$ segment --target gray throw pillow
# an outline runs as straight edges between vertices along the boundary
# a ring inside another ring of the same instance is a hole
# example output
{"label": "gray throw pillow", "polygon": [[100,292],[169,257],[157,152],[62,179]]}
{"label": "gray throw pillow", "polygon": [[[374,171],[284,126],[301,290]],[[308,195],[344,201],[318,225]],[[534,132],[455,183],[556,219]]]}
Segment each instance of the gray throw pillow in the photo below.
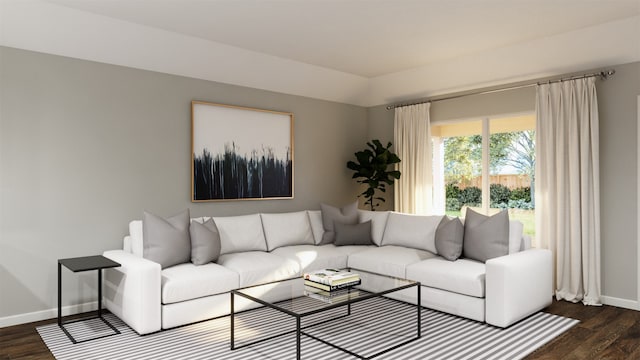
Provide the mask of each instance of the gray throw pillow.
{"label": "gray throw pillow", "polygon": [[221,243],[219,232],[212,218],[202,223],[202,224],[196,221],[191,222],[190,227],[191,249],[191,262],[196,265],[202,265],[211,262],[215,262],[220,255]]}
{"label": "gray throw pillow", "polygon": [[159,263],[163,269],[164,268],[183,263],[189,262],[191,254],[191,248],[189,230],[190,217],[188,208],[180,213],[167,219],[152,214],[145,211],[143,215],[143,258]]}
{"label": "gray throw pillow", "polygon": [[435,245],[438,255],[439,255],[450,261],[454,261],[458,259],[462,253],[464,234],[464,226],[458,217],[450,218],[444,215],[437,228],[435,234]]}
{"label": "gray throw pillow", "polygon": [[320,204],[322,214],[323,226],[325,231],[322,240],[319,245],[329,244],[335,241],[334,223],[351,224],[358,224],[358,213],[357,208],[358,204],[357,201],[344,207],[341,209],[325,204]]}
{"label": "gray throw pillow", "polygon": [[507,211],[502,211],[490,217],[477,213],[470,209],[467,209],[464,226],[463,257],[485,262],[490,259],[508,254],[509,244],[509,219]]}
{"label": "gray throw pillow", "polygon": [[367,220],[366,222],[355,224],[344,224],[337,222],[334,224],[335,234],[335,246],[350,245],[370,245],[373,243],[371,234],[372,222]]}

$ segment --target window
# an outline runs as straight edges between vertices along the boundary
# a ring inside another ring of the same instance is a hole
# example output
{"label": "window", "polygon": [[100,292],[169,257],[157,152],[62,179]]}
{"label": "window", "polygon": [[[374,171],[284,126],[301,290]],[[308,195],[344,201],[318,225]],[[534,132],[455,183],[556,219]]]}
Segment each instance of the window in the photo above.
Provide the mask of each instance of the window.
{"label": "window", "polygon": [[524,224],[525,234],[535,236],[534,194],[533,189],[535,170],[535,114],[501,118],[488,118],[432,125],[434,189],[434,207],[442,212],[452,216],[463,216],[468,207],[485,214],[493,214],[504,209],[508,209],[510,218],[520,220]]}

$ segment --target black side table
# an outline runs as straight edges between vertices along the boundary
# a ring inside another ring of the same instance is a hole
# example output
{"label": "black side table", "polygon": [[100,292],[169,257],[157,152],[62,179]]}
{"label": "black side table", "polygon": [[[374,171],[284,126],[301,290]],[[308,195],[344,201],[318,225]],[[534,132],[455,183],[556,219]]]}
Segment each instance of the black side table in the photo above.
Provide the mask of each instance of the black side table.
{"label": "black side table", "polygon": [[[62,259],[58,259],[58,314],[57,321],[59,326],[74,344],[87,341],[114,335],[121,333],[102,316],[102,269],[122,266],[120,264],[103,256],[99,255],[97,256],[92,256],[72,258]],[[61,269],[62,265],[74,272],[80,272],[94,270],[98,270],[98,307],[96,316],[82,318],[63,323],[61,314],[62,302],[62,280]],[[99,319],[111,328],[115,332],[109,334],[93,338],[76,341],[63,325],[83,321],[92,319]]]}

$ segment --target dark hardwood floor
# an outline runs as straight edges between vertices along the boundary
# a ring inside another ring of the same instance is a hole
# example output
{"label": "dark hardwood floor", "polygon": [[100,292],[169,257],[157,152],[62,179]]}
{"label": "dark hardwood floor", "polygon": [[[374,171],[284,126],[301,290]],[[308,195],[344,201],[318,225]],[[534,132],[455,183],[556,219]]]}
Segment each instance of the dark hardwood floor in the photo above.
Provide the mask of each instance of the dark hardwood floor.
{"label": "dark hardwood floor", "polygon": [[608,306],[595,307],[561,301],[554,301],[552,305],[544,311],[580,320],[578,324],[562,335],[530,355],[527,359],[633,359],[640,359],[640,312],[616,307]]}
{"label": "dark hardwood floor", "polygon": [[[640,312],[610,306],[594,307],[556,301],[544,311],[577,319],[581,322],[562,335],[531,354],[527,359],[640,359]],[[54,359],[35,329],[38,326],[55,322],[55,319],[3,328],[0,329],[0,360],[19,359],[23,360],[42,359]]]}

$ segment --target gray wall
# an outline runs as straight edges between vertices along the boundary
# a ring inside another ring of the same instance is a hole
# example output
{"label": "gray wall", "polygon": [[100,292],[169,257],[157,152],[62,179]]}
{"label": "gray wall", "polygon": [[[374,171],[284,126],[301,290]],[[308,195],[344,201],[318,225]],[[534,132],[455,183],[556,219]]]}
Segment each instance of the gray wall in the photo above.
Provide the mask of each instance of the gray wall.
{"label": "gray wall", "polygon": [[600,120],[600,169],[601,191],[601,221],[602,291],[603,295],[637,301],[638,269],[637,247],[638,243],[637,224],[637,189],[640,179],[637,178],[637,145],[638,130],[637,98],[640,93],[640,62],[615,67],[617,73],[610,80],[597,82],[597,90]]}
{"label": "gray wall", "polygon": [[[190,208],[192,216],[231,215],[261,212],[280,212],[319,208],[320,201],[338,205],[354,200],[357,189],[345,164],[367,139],[366,108],[157,73],[0,47],[0,318],[54,308],[56,304],[57,259],[101,253],[105,250],[120,248],[130,220],[141,218],[144,209],[167,217],[185,208]],[[190,103],[193,99],[295,113],[295,199],[285,200],[190,203],[190,184],[191,138]],[[66,271],[64,291],[65,304],[95,300],[95,274],[76,276]]]}
{"label": "gray wall", "polygon": [[[639,180],[637,176],[637,97],[640,93],[640,63],[614,66],[617,73],[610,80],[596,82],[600,117],[601,223],[601,245],[602,293],[606,296],[629,300],[637,300],[637,264],[637,188]],[[535,88],[531,87],[511,91],[467,97],[433,103],[431,109],[431,121],[442,121],[535,111]],[[384,106],[368,108],[369,129],[368,137],[393,141],[393,111],[386,110]],[[392,193],[387,198],[392,199]]]}

